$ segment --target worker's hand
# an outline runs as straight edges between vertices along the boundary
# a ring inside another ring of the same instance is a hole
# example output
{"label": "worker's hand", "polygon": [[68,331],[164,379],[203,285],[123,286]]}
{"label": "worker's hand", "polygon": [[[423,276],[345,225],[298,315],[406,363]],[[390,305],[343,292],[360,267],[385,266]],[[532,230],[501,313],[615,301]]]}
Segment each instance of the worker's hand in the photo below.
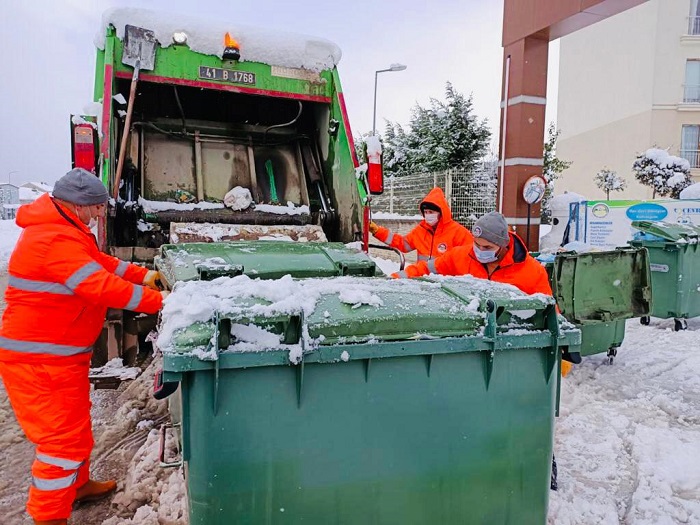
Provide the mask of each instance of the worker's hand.
{"label": "worker's hand", "polygon": [[160,293],[162,297],[163,301],[164,300],[169,296],[171,292],[167,290],[161,290]]}
{"label": "worker's hand", "polygon": [[370,222],[369,227],[369,232],[373,235],[375,235],[379,228],[379,227],[376,223],[372,222]]}
{"label": "worker's hand", "polygon": [[161,277],[159,272],[154,270],[149,270],[146,274],[143,280],[143,285],[155,290],[160,290],[162,287],[160,281]]}

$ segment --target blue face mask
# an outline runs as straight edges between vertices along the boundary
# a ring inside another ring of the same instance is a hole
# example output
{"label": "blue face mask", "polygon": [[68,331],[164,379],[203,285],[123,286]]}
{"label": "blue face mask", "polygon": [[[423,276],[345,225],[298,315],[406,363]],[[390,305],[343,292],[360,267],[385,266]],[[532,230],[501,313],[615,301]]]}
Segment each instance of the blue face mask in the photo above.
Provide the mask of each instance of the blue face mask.
{"label": "blue face mask", "polygon": [[494,250],[482,250],[478,248],[476,244],[473,244],[473,250],[475,255],[478,261],[482,263],[489,263],[496,262],[498,259],[497,254],[499,250],[498,249]]}

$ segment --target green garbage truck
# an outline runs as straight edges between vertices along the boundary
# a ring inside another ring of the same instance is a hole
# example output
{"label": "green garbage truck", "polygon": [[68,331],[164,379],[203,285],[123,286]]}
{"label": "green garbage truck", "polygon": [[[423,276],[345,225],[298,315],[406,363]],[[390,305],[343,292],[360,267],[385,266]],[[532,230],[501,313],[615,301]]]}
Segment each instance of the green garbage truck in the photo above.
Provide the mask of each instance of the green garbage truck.
{"label": "green garbage truck", "polygon": [[[72,117],[73,165],[91,170],[100,177],[112,195],[107,219],[99,224],[97,234],[101,249],[124,260],[150,264],[162,245],[172,242],[211,241],[269,238],[347,242],[366,240],[365,214],[368,190],[381,191],[381,164],[370,163],[371,177],[358,177],[358,164],[337,67],[341,49],[327,40],[137,9],[113,9],[105,12],[98,45],[94,93],[96,117]],[[153,326],[156,319],[112,311],[95,355],[101,358],[132,355],[138,342]]]}
{"label": "green garbage truck", "polygon": [[[580,344],[580,332],[570,325],[560,325],[552,297],[525,295],[515,288],[466,277],[420,281],[387,280],[367,254],[345,246],[350,240],[367,242],[368,194],[382,191],[381,160],[375,145],[369,146],[366,176],[359,171],[336,65],[341,53],[327,41],[133,9],[115,9],[105,13],[97,65],[95,100],[101,103],[97,118],[73,118],[74,165],[94,170],[113,194],[107,218],[97,229],[101,248],[123,259],[154,264],[173,293],[167,299],[155,344],[163,356],[163,372],[157,376],[157,397],[167,397],[176,433],[161,429],[163,455],[169,438],[178,441],[180,457],[161,457],[161,465],[185,468],[190,522],[211,525],[234,523],[326,523],[333,524],[442,523],[543,524],[546,518],[562,347],[574,351]],[[114,312],[102,337],[107,356],[130,353],[156,320]]]}

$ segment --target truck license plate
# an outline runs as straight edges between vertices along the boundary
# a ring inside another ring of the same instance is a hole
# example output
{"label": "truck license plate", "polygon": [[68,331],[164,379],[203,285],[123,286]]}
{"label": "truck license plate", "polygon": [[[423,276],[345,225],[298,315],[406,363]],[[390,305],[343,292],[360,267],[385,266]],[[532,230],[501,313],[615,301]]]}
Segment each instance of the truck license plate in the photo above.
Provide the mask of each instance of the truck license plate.
{"label": "truck license plate", "polygon": [[233,83],[238,83],[242,84],[255,85],[256,81],[255,73],[204,66],[199,66],[199,77],[203,79],[215,80]]}

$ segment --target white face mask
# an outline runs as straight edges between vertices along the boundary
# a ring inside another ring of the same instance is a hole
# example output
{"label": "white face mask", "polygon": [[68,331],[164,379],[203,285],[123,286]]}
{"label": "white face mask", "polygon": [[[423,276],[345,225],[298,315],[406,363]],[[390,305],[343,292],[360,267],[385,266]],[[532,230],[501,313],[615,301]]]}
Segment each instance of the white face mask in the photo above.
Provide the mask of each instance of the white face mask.
{"label": "white face mask", "polygon": [[480,250],[475,243],[473,246],[474,253],[478,261],[482,263],[489,263],[496,262],[498,259],[497,254],[499,250],[498,249],[494,250]]}
{"label": "white face mask", "polygon": [[431,226],[434,226],[438,222],[440,218],[440,214],[437,212],[426,211],[424,214],[424,219],[427,224]]}

